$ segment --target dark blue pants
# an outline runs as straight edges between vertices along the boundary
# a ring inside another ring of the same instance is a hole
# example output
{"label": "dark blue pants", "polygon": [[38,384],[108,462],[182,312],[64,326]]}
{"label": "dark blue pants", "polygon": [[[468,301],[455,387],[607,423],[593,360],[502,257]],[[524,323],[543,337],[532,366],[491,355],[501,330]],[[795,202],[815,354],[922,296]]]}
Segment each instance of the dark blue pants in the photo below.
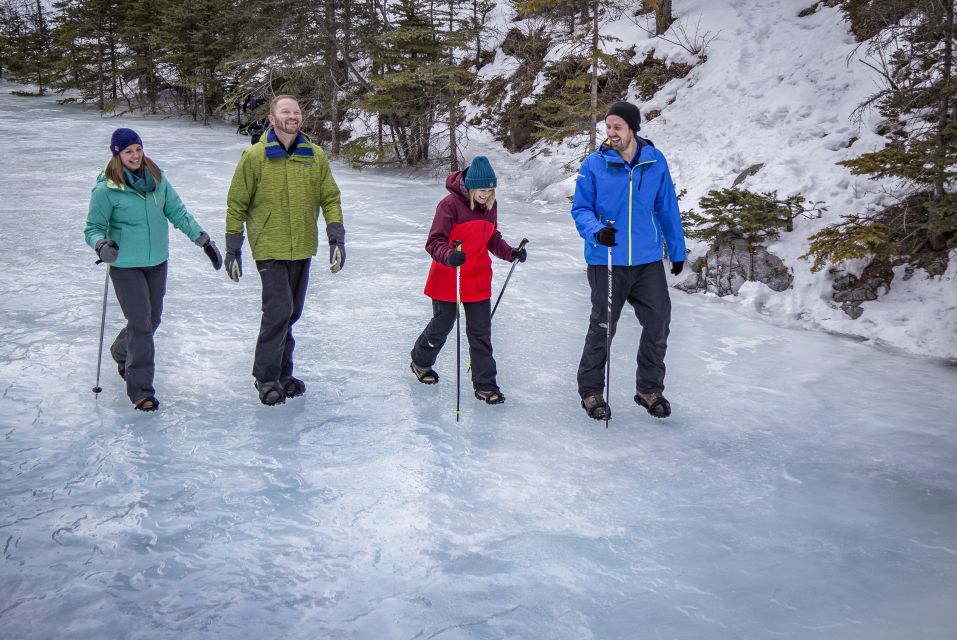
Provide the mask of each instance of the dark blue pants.
{"label": "dark blue pants", "polygon": [[117,336],[110,348],[111,356],[116,362],[124,365],[128,397],[134,402],[141,398],[154,396],[155,353],[154,334],[161,321],[167,278],[167,261],[156,266],[137,268],[110,267],[110,277],[117,298],[127,323]]}
{"label": "dark blue pants", "polygon": [[262,313],[260,330],[255,351],[253,374],[256,379],[263,382],[278,381],[280,377],[291,376],[293,371],[293,353],[295,345],[292,328],[301,316],[307,290],[311,259],[290,261],[284,260],[269,260],[255,261],[262,283]]}
{"label": "dark blue pants", "polygon": [[[613,338],[625,301],[631,305],[642,328],[637,357],[636,389],[641,392],[664,391],[665,363],[664,362],[670,325],[671,305],[663,263],[661,261],[637,266],[614,266],[612,272],[611,334]],[[592,306],[586,338],[577,376],[579,393],[582,398],[603,392],[605,380],[606,350],[606,321],[608,314],[608,272],[606,266],[589,265],[587,271]]]}
{"label": "dark blue pants", "polygon": [[[472,372],[473,389],[499,391],[496,381],[497,371],[495,361],[492,354],[491,333],[491,309],[490,300],[463,303]],[[456,318],[456,303],[443,301],[433,300],[433,317],[416,341],[411,354],[413,362],[420,367],[432,367],[455,324]]]}

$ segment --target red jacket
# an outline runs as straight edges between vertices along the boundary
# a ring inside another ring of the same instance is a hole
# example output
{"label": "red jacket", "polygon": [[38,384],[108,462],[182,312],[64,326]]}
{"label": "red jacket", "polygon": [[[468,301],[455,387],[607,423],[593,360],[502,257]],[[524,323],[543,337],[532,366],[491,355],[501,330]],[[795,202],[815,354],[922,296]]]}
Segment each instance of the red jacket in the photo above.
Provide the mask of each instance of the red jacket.
{"label": "red jacket", "polygon": [[490,210],[479,204],[474,211],[469,208],[468,192],[463,183],[463,171],[450,174],[446,181],[446,188],[450,193],[437,206],[435,215],[427,240],[426,249],[433,259],[423,293],[435,300],[456,302],[456,269],[447,265],[447,257],[452,250],[451,241],[462,241],[461,250],[466,253],[466,261],[461,267],[460,299],[464,302],[475,302],[490,299],[491,293],[492,272],[489,251],[505,261],[512,261],[512,248],[502,237],[497,228],[497,202],[493,203]]}

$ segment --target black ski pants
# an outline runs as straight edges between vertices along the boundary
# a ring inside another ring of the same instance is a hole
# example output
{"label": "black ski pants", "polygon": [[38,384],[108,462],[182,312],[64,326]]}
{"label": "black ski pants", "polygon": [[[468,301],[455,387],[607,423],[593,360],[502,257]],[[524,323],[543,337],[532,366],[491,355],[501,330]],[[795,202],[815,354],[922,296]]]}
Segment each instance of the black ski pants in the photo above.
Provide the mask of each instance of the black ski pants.
{"label": "black ski pants", "polygon": [[[492,352],[491,333],[491,307],[489,299],[483,301],[462,303],[465,312],[466,328],[472,372],[472,382],[475,390],[499,391],[496,381],[497,371]],[[416,341],[411,353],[412,362],[421,367],[432,367],[455,324],[456,318],[456,302],[433,300],[433,317]]]}
{"label": "black ski pants", "polygon": [[[625,302],[632,306],[642,328],[637,356],[636,389],[643,393],[663,391],[665,372],[664,360],[669,332],[671,305],[663,262],[659,262],[635,266],[614,266],[612,270],[611,331],[612,338]],[[591,311],[588,329],[577,375],[579,395],[583,398],[603,392],[606,360],[606,322],[608,314],[608,266],[587,265],[587,276],[591,291]]]}
{"label": "black ski pants", "polygon": [[293,352],[295,345],[292,328],[302,313],[307,290],[311,258],[302,260],[267,260],[255,261],[262,283],[262,311],[261,324],[255,352],[253,375],[258,381],[265,382],[277,381],[282,377],[291,376],[293,371]]}
{"label": "black ski pants", "polygon": [[167,278],[167,261],[152,267],[133,268],[110,267],[109,272],[115,293],[127,323],[116,337],[110,348],[111,355],[115,362],[124,366],[127,393],[131,401],[135,402],[141,398],[155,396],[154,380],[155,368],[154,334],[161,321]]}

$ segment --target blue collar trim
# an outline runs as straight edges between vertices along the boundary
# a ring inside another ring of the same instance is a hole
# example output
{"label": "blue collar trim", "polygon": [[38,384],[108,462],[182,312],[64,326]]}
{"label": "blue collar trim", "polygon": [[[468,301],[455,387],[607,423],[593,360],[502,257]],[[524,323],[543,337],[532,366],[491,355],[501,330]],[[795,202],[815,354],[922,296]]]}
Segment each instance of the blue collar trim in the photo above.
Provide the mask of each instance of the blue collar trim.
{"label": "blue collar trim", "polygon": [[[265,138],[266,157],[272,159],[288,157],[290,156],[279,141],[272,127],[267,130]],[[313,157],[314,153],[312,148],[309,144],[309,140],[300,131],[297,136],[295,149],[291,155],[296,156]]]}

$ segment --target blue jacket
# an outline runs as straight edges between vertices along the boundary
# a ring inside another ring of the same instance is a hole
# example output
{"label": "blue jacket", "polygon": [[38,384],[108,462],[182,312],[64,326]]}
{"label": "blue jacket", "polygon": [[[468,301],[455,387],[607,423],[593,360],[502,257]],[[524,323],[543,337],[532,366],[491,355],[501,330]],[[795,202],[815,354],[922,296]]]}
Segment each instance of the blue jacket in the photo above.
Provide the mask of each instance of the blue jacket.
{"label": "blue jacket", "polygon": [[612,263],[617,266],[641,265],[660,261],[663,257],[663,239],[667,246],[669,260],[673,262],[684,261],[686,256],[685,242],[675,189],[664,155],[647,139],[637,138],[639,148],[630,165],[605,141],[600,148],[587,157],[579,170],[571,213],[579,233],[585,241],[584,256],[589,265],[607,265],[607,247],[599,244],[594,236],[610,220],[618,231],[616,238],[617,246],[612,248]]}

